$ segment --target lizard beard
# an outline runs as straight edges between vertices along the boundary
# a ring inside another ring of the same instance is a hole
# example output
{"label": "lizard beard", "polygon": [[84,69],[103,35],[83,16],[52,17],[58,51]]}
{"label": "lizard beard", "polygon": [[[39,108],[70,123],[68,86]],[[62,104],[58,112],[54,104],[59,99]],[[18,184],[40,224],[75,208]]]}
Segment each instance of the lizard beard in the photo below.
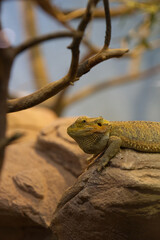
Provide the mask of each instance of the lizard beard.
{"label": "lizard beard", "polygon": [[92,154],[97,154],[103,151],[106,146],[106,145],[108,141],[108,136],[105,137],[105,132],[103,136],[102,137],[102,133],[95,133],[85,136],[79,136],[73,137],[80,147],[85,153]]}

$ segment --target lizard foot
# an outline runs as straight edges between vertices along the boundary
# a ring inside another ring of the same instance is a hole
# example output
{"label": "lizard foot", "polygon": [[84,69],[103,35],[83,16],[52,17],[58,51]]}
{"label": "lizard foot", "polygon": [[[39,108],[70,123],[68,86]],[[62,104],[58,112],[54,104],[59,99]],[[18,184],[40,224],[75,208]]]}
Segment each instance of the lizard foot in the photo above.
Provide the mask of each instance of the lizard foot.
{"label": "lizard foot", "polygon": [[103,157],[99,160],[101,160],[101,162],[97,169],[98,172],[102,171],[108,164],[109,162],[109,158],[105,157],[106,158]]}
{"label": "lizard foot", "polygon": [[98,154],[100,153],[92,155],[91,157],[87,158],[87,162],[88,164],[87,169],[91,168],[89,167],[91,166],[97,161],[100,159],[103,154],[103,151],[102,153]]}

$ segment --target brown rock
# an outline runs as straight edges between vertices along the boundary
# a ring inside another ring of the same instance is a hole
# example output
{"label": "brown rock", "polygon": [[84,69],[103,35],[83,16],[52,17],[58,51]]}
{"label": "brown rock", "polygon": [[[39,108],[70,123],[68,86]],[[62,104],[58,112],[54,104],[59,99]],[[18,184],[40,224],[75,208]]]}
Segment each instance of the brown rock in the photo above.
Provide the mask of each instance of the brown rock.
{"label": "brown rock", "polygon": [[43,128],[47,126],[53,122],[57,117],[53,112],[48,109],[41,107],[35,107],[30,109],[29,109],[13,113],[11,113],[7,114],[8,128],[7,134],[9,135],[14,133],[17,132],[23,132],[24,134],[24,136],[19,139],[18,142],[23,141],[23,142],[29,139],[33,140],[32,141],[36,139],[38,132]]}
{"label": "brown rock", "polygon": [[76,118],[63,118],[55,120],[49,127],[47,127],[42,130],[38,137],[37,143],[37,147],[42,150],[44,149],[47,150],[46,153],[49,157],[62,166],[67,170],[76,176],[79,176],[82,172],[82,170],[86,168],[87,165],[86,160],[88,156],[88,154],[86,154],[81,150],[77,144],[72,138],[68,136],[67,131],[67,127],[73,123],[75,119]]}
{"label": "brown rock", "polygon": [[160,158],[160,154],[139,153],[131,150],[122,150],[110,163],[110,165],[100,173],[96,171],[99,162],[97,161],[86,171],[81,175],[73,186],[67,191],[65,193],[59,203],[53,218],[52,224],[51,226],[52,230],[59,240],[87,240],[141,240],[160,240]]}
{"label": "brown rock", "polygon": [[[3,169],[2,174],[0,185],[0,225],[5,224],[4,218],[7,217],[7,221],[9,221],[9,215],[18,215],[21,220],[20,222],[12,221],[8,224],[16,226],[15,225],[21,226],[31,224],[32,221],[44,227],[48,227],[50,223],[52,216],[54,210],[62,194],[69,185],[69,183],[74,181],[74,177],[69,173],[61,169],[61,174],[59,171],[51,160],[46,158],[42,153],[35,149],[33,145],[29,144],[16,144],[8,147],[6,153],[5,165]],[[5,210],[5,217],[4,214],[4,208]],[[68,182],[66,181],[68,178]]]}
{"label": "brown rock", "polygon": [[31,170],[27,170],[19,172],[17,175],[13,176],[13,179],[18,188],[29,194],[33,195],[33,197],[41,199],[43,199],[45,195],[46,191],[46,181],[42,174],[36,169],[29,169]]}
{"label": "brown rock", "polygon": [[[7,240],[20,240],[45,239],[50,233],[49,227],[57,204],[65,190],[75,182],[75,176],[81,173],[86,164],[85,163],[86,155],[83,153],[66,133],[67,126],[70,125],[73,119],[69,119],[57,119],[48,127],[40,133],[37,142],[24,142],[11,145],[6,148],[6,154],[0,184],[0,239]],[[38,124],[35,121],[34,124]]]}

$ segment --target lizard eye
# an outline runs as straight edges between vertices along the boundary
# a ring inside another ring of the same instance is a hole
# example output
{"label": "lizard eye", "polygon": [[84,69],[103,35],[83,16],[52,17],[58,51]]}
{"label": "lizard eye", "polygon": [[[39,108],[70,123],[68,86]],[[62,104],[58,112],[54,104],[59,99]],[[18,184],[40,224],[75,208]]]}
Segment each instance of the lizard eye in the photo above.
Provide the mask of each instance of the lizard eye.
{"label": "lizard eye", "polygon": [[86,123],[86,120],[81,121],[84,123]]}
{"label": "lizard eye", "polygon": [[100,123],[98,123],[98,126],[102,126],[102,124]]}

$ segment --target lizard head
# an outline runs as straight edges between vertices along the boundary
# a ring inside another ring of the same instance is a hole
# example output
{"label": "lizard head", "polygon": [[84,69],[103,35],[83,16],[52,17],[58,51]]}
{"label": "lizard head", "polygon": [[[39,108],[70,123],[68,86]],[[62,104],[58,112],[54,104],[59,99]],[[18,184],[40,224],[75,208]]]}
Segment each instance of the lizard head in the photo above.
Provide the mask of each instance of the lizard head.
{"label": "lizard head", "polygon": [[78,144],[83,151],[90,154],[97,154],[103,151],[107,144],[109,137],[110,130],[111,126],[109,122],[101,117],[93,118],[83,117],[79,117],[72,125],[68,127],[67,132]]}

